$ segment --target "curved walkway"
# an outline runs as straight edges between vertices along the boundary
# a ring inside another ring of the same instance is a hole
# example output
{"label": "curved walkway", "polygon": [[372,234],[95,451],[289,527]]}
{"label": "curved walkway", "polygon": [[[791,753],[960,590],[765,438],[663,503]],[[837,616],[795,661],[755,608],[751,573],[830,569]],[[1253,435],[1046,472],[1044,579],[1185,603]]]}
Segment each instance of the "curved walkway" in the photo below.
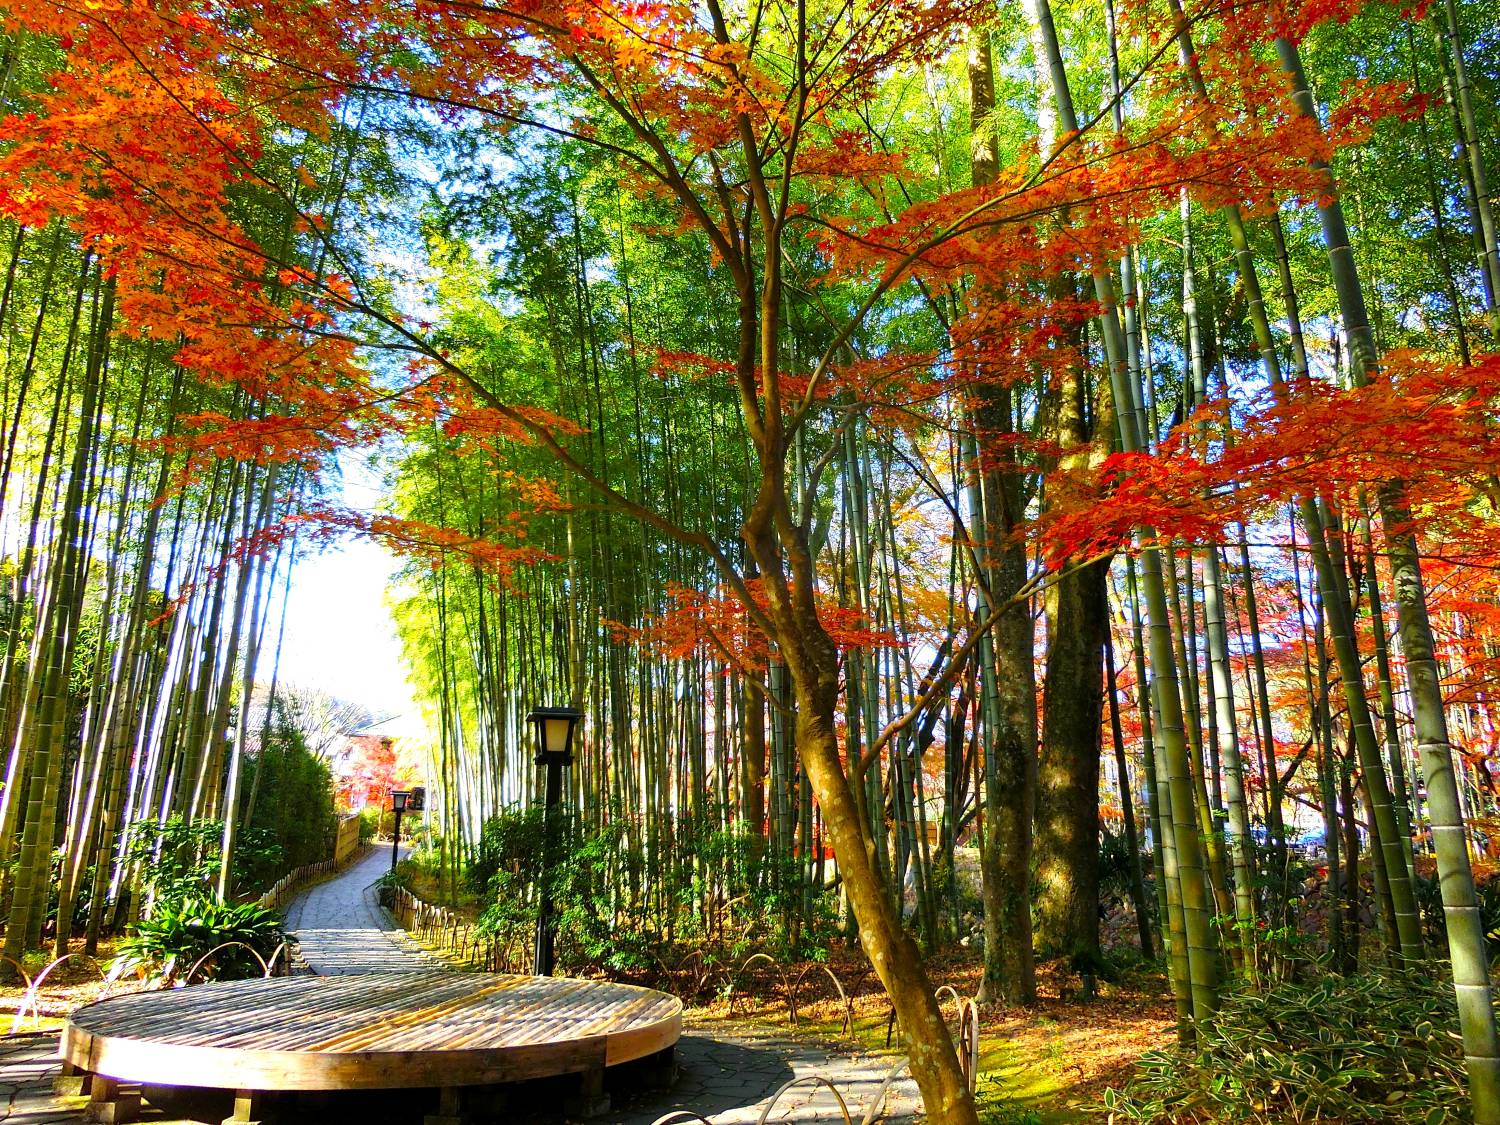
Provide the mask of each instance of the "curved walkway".
{"label": "curved walkway", "polygon": [[303,892],[286,907],[287,929],[297,937],[300,959],[311,971],[319,975],[430,970],[442,964],[417,947],[378,904],[373,885],[390,867],[390,853],[385,847],[375,847],[338,875]]}

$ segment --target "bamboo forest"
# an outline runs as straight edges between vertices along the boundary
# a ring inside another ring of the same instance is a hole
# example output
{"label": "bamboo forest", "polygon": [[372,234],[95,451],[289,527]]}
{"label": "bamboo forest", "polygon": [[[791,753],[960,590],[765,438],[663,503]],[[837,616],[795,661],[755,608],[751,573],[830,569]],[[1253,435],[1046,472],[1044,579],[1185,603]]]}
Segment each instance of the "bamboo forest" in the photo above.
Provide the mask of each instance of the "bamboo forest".
{"label": "bamboo forest", "polygon": [[[0,1017],[0,1080],[17,1121],[833,1122],[1500,1123],[1500,226],[1500,8],[1483,0],[521,0],[0,0]],[[381,559],[367,605],[340,619],[321,590],[351,588]],[[388,646],[398,691],[367,677]]]}

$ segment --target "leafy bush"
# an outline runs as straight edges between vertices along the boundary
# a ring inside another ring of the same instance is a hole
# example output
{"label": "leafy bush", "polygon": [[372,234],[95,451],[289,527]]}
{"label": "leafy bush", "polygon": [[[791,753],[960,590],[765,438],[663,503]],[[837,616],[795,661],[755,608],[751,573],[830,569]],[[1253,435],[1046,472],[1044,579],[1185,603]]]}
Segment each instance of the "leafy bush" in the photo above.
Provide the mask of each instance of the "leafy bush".
{"label": "leafy bush", "polygon": [[333,783],[327,763],[307,748],[302,732],[283,718],[272,729],[265,749],[247,760],[242,785],[245,793],[255,790],[258,798],[248,812],[247,829],[266,833],[276,842],[278,852],[266,886],[287,870],[324,860],[333,853],[337,827]]}
{"label": "leafy bush", "polygon": [[[557,859],[547,876],[552,896],[558,961],[572,971],[601,970],[632,974],[672,956],[667,949],[682,941],[724,946],[728,957],[741,959],[751,947],[791,958],[823,955],[837,928],[832,894],[810,895],[805,860],[790,854],[775,854],[744,832],[723,830],[713,813],[634,825],[617,814],[598,826],[559,809],[553,853]],[[466,888],[485,905],[480,919],[481,929],[504,944],[525,945],[534,931],[545,841],[543,810],[534,808],[501,813],[487,821],[464,873]]]}
{"label": "leafy bush", "polygon": [[1212,1024],[1200,1028],[1197,1046],[1150,1052],[1138,1063],[1138,1072],[1122,1091],[1106,1090],[1105,1103],[1112,1121],[1285,1123],[1318,1121],[1406,1123],[1428,1125],[1469,1121],[1462,1082],[1463,1062],[1457,1031],[1457,1006],[1444,969],[1390,976],[1375,973],[1348,977],[1326,976],[1314,985],[1284,984],[1263,993],[1228,996]]}
{"label": "leafy bush", "polygon": [[358,829],[359,841],[361,845],[368,844],[374,840],[379,832],[381,817],[381,809],[371,806],[367,806],[358,812]]}
{"label": "leafy bush", "polygon": [[386,870],[375,882],[377,901],[388,910],[395,908],[395,890],[412,891],[411,860],[405,860],[392,869]]}
{"label": "leafy bush", "polygon": [[226,904],[206,896],[194,896],[161,904],[151,917],[138,922],[135,933],[119,942],[111,974],[138,973],[169,984],[189,973],[198,960],[225,943],[245,943],[220,950],[202,966],[195,979],[241,979],[262,976],[261,964],[250,949],[267,961],[285,938],[281,915],[254,903]]}
{"label": "leafy bush", "polygon": [[558,809],[552,852],[555,858],[551,870],[543,872],[543,858],[547,850],[542,809],[534,808],[495,816],[485,826],[477,852],[464,875],[471,890],[482,891],[490,903],[480,916],[480,930],[508,944],[524,941],[536,925],[538,889],[544,876],[551,891],[558,960],[573,969],[602,968],[625,972],[642,969],[651,962],[649,934],[640,927],[620,923],[611,873],[623,847],[623,831],[607,825],[600,831],[586,831],[566,810]]}
{"label": "leafy bush", "polygon": [[[140,821],[131,827],[125,854],[128,862],[140,865],[142,891],[154,910],[197,898],[210,897],[219,875],[223,822],[217,819],[172,817],[159,827],[155,821]],[[234,852],[231,880],[236,891],[249,894],[269,887],[282,872],[281,853],[273,836],[264,830],[246,827],[239,834]]]}

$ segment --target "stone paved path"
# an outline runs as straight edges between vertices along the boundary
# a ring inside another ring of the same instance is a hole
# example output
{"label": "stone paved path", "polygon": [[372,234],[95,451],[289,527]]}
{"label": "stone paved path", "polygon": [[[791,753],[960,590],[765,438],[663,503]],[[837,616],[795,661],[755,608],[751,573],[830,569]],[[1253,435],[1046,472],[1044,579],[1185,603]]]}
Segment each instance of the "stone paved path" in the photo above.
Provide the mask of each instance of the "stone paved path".
{"label": "stone paved path", "polygon": [[[626,1073],[611,1077],[614,1111],[593,1120],[593,1125],[648,1125],[674,1110],[690,1110],[717,1125],[753,1125],[776,1092],[793,1079],[820,1077],[837,1084],[857,1125],[879,1096],[888,1120],[913,1120],[921,1106],[914,1084],[904,1071],[883,1096],[880,1092],[898,1056],[847,1050],[841,1045],[787,1035],[778,1025],[784,1014],[780,1008],[764,1023],[689,1018],[677,1051],[681,1077],[669,1092],[647,1092]],[[376,848],[340,875],[303,893],[287,907],[288,928],[297,931],[303,962],[319,974],[401,971],[433,967],[434,960],[406,937],[377,905],[371,885],[389,867],[389,852]],[[4,1125],[78,1125],[83,1119],[81,1099],[54,1099],[50,1081],[59,1072],[54,1034],[0,1037],[0,1122]],[[416,1125],[435,1107],[431,1093],[415,1091],[332,1095],[313,1105],[293,1102],[279,1107],[271,1121],[284,1125],[334,1125],[347,1121],[372,1121],[392,1125]],[[504,1111],[486,1111],[477,1105],[468,1114],[473,1123],[557,1125],[562,1093],[554,1082],[521,1087]],[[778,1100],[768,1120],[813,1125],[843,1125],[837,1099],[826,1087],[810,1083],[796,1086]],[[163,1098],[153,1106],[149,1089],[142,1122],[217,1122],[227,1114],[220,1096]]]}
{"label": "stone paved path", "polygon": [[[670,1092],[622,1100],[611,1120],[619,1125],[650,1125],[659,1117],[679,1108],[708,1117],[715,1125],[754,1125],[770,1098],[791,1079],[823,1078],[835,1083],[846,1102],[853,1121],[857,1125],[879,1096],[886,1121],[911,1121],[921,1107],[915,1084],[903,1069],[882,1096],[882,1087],[901,1057],[893,1054],[858,1052],[810,1038],[792,1038],[772,1026],[735,1021],[691,1021],[677,1047],[681,1077]],[[792,1088],[777,1101],[768,1121],[843,1124],[837,1098],[826,1087],[808,1082]]]}
{"label": "stone paved path", "polygon": [[390,867],[390,854],[386,848],[376,847],[331,880],[313,886],[290,903],[286,909],[287,929],[296,933],[301,961],[318,975],[421,970],[435,968],[435,962],[416,946],[377,904],[373,885]]}

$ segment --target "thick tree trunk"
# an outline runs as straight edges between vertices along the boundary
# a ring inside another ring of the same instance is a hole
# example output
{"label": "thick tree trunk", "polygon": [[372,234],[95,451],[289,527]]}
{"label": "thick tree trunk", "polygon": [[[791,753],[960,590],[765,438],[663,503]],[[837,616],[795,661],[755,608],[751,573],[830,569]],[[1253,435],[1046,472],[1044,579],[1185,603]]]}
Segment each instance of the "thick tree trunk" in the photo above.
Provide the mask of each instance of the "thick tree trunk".
{"label": "thick tree trunk", "polygon": [[[1037,730],[1033,628],[1028,602],[1013,600],[1027,581],[1026,546],[1008,535],[1022,520],[1021,477],[1006,443],[991,451],[992,439],[1014,431],[1013,403],[1008,389],[980,384],[973,416],[974,435],[968,442],[970,527],[975,559],[990,597],[978,610],[982,622],[994,608],[1002,617],[979,646],[984,767],[983,801],[986,828],[981,849],[981,893],[984,911],[984,966],[977,998],[980,1003],[1030,1004],[1036,998],[1030,892],[1036,786]],[[993,62],[987,27],[970,32],[968,59],[971,130],[970,180],[977,186],[993,183],[999,164],[998,141],[989,118],[994,112]],[[981,471],[977,461],[980,448],[1005,467]]]}
{"label": "thick tree trunk", "polygon": [[901,925],[890,896],[876,868],[873,844],[863,824],[841,762],[834,720],[837,674],[835,665],[811,676],[805,667],[794,668],[798,750],[818,800],[824,824],[833,845],[845,889],[858,922],[861,945],[894,1006],[927,1119],[945,1125],[976,1125],[978,1118],[960,1069],[950,1036],[915,942]]}
{"label": "thick tree trunk", "polygon": [[1086,974],[1092,971],[1099,958],[1099,818],[1098,809],[1103,693],[1103,654],[1107,615],[1105,584],[1108,563],[1098,562],[1076,569],[1050,585],[1045,600],[1048,642],[1038,786],[1036,833],[1038,900],[1037,940],[1043,950],[1072,957]]}

